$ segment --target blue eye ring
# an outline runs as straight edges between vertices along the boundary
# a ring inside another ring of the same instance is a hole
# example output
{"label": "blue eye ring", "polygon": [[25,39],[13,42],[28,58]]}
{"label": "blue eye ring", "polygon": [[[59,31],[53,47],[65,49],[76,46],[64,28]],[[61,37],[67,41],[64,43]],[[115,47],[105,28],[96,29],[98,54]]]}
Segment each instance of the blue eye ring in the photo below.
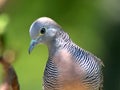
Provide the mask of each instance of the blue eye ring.
{"label": "blue eye ring", "polygon": [[42,27],[44,28],[41,28],[40,32],[41,34],[45,34],[46,30],[46,28]]}

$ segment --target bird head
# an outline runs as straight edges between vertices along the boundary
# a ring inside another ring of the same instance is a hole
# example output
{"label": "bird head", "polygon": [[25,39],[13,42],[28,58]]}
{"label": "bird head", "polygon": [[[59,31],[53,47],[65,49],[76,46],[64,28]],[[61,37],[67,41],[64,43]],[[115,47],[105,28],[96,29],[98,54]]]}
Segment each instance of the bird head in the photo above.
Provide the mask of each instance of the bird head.
{"label": "bird head", "polygon": [[53,39],[56,35],[56,33],[60,30],[60,26],[54,21],[51,19],[47,17],[42,17],[33,22],[31,26],[29,31],[31,39],[32,39],[30,44],[29,51],[29,55],[33,49],[37,44],[41,44],[42,43],[46,44],[50,43],[51,39],[52,41]]}

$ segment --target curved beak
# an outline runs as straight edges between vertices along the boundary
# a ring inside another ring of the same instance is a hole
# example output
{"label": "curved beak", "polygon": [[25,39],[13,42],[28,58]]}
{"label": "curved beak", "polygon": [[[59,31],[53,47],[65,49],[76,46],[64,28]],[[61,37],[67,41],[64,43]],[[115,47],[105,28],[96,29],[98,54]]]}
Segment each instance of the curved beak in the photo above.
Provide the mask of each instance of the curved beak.
{"label": "curved beak", "polygon": [[30,54],[35,46],[38,44],[37,41],[38,40],[32,40],[29,47],[28,53]]}

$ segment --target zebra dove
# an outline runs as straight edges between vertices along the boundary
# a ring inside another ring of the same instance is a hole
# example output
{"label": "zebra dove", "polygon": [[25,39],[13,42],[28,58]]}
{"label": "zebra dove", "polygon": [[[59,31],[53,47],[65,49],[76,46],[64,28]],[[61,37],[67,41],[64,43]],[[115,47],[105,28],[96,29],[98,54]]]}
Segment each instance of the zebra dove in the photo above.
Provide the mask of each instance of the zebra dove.
{"label": "zebra dove", "polygon": [[47,45],[49,53],[49,57],[47,62],[46,67],[44,71],[43,82],[43,90],[102,90],[103,77],[102,72],[102,68],[103,64],[102,61],[91,53],[85,50],[78,46],[72,41],[67,33],[63,31],[63,30],[55,21],[50,18],[46,17],[42,17],[33,22],[33,23],[30,28],[30,31],[29,31],[31,39],[32,39],[29,49],[29,54],[37,44],[42,44],[40,43]]}

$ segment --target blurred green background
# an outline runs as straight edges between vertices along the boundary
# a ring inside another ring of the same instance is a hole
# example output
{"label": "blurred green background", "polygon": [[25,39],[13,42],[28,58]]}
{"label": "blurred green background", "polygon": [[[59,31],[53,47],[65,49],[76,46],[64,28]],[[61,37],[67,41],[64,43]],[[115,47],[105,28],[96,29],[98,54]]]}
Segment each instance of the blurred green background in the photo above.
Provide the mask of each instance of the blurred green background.
{"label": "blurred green background", "polygon": [[29,32],[30,25],[31,25],[33,21],[40,17],[45,16],[52,18],[62,26],[64,30],[68,33],[74,42],[83,48],[93,53],[103,60],[103,61],[105,65],[104,72],[104,90],[120,90],[120,35],[120,0],[48,0],[0,0],[0,55],[5,55],[6,53],[10,54],[11,59],[9,60],[14,60],[13,63],[12,63],[17,73],[19,79],[21,90],[42,90],[42,79],[43,73],[48,55],[47,48],[45,45],[41,45],[36,47],[31,54],[30,56],[28,53],[28,49],[30,41]]}

